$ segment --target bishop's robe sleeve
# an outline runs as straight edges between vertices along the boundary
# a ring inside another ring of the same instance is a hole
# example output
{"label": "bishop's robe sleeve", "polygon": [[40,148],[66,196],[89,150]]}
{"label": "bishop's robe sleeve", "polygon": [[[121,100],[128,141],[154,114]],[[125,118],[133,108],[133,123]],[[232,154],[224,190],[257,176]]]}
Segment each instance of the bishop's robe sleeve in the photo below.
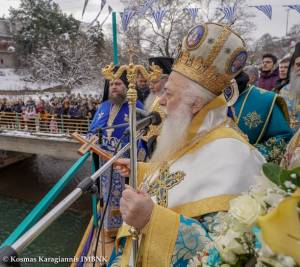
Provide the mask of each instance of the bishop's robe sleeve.
{"label": "bishop's robe sleeve", "polygon": [[[137,266],[148,267],[164,267],[177,266],[184,267],[193,263],[193,259],[200,251],[202,255],[207,257],[207,266],[215,267],[221,263],[221,259],[216,248],[213,247],[213,243],[208,230],[204,224],[194,219],[183,216],[167,208],[155,204],[150,220],[146,226],[141,230],[142,240],[139,247],[138,262]],[[126,235],[121,238],[117,237],[117,244],[114,249],[109,262],[108,266],[119,267],[128,267],[132,246],[132,240],[128,234],[129,227],[123,227],[118,235]],[[211,219],[216,223],[214,218]]]}
{"label": "bishop's robe sleeve", "polygon": [[200,251],[205,255],[210,255],[208,258],[208,263],[211,266],[215,266],[220,262],[220,258],[216,250],[212,246],[212,241],[206,228],[201,223],[194,219],[178,214],[167,208],[157,205],[155,205],[150,221],[143,230],[144,237],[142,245],[141,266],[146,267],[152,267],[187,266],[192,259]]}

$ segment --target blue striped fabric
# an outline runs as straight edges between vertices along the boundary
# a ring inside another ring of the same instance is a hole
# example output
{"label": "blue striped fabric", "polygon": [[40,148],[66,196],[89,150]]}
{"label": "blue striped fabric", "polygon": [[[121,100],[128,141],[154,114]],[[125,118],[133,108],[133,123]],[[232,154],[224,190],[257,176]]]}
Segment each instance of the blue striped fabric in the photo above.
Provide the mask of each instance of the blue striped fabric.
{"label": "blue striped fabric", "polygon": [[272,18],[272,6],[270,5],[256,5],[258,6],[253,6],[256,8],[261,11],[271,20]]}
{"label": "blue striped fabric", "polygon": [[227,20],[229,24],[233,24],[235,22],[236,18],[236,6],[230,7],[232,6],[224,6],[223,8],[219,8],[224,14],[226,20]]}
{"label": "blue striped fabric", "polygon": [[288,5],[288,7],[295,10],[300,13],[300,5]]}
{"label": "blue striped fabric", "polygon": [[128,9],[124,9],[124,12],[120,12],[121,19],[122,23],[122,27],[125,33],[127,31],[128,27],[129,24],[131,20],[135,13],[135,11]]}
{"label": "blue striped fabric", "polygon": [[154,18],[158,28],[159,29],[161,28],[161,24],[164,17],[166,13],[166,10],[157,10],[159,11],[154,11],[152,14]]}
{"label": "blue striped fabric", "polygon": [[185,8],[184,10],[188,12],[188,13],[192,18],[194,23],[196,18],[197,17],[199,8]]}
{"label": "blue striped fabric", "polygon": [[145,15],[146,11],[151,7],[155,0],[145,0],[143,5],[140,7],[139,12],[139,16],[141,16]]}

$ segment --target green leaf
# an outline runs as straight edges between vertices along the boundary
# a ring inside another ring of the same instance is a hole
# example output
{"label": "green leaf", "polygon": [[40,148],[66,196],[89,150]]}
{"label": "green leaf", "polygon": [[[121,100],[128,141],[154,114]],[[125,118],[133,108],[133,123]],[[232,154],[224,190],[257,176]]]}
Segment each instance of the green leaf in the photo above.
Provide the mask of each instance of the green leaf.
{"label": "green leaf", "polygon": [[279,186],[283,185],[281,183],[280,175],[281,177],[282,170],[279,166],[273,163],[265,163],[262,168],[264,175],[271,181],[277,185]]}

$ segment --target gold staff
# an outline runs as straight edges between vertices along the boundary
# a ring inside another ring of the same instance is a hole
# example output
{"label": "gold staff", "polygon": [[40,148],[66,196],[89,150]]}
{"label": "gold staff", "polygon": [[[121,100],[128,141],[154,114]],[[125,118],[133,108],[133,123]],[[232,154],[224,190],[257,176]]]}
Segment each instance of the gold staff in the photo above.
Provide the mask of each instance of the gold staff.
{"label": "gold staff", "polygon": [[[132,188],[136,189],[137,187],[136,176],[137,178],[137,154],[136,113],[136,103],[137,99],[136,82],[136,77],[139,72],[148,80],[155,80],[159,78],[162,74],[162,70],[158,66],[154,65],[150,65],[150,72],[147,71],[145,67],[141,65],[137,65],[133,64],[132,56],[134,51],[132,46],[128,50],[128,54],[130,54],[129,65],[121,65],[118,70],[114,74],[114,65],[110,64],[102,69],[102,75],[108,80],[112,80],[119,79],[124,71],[127,71],[127,79],[129,83],[127,94],[127,98],[129,106],[129,114],[130,136],[130,176],[130,184]],[[137,257],[138,249],[138,239],[139,233],[134,227],[130,227],[130,232],[132,236],[133,244],[133,252],[134,266],[136,266]]]}

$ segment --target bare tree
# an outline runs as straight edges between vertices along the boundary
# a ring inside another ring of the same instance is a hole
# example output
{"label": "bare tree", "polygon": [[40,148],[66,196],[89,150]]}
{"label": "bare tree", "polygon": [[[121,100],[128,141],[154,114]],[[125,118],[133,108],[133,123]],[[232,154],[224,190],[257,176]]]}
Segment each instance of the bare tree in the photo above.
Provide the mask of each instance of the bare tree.
{"label": "bare tree", "polygon": [[[129,43],[133,44],[138,48],[137,57],[140,61],[150,55],[155,56],[160,55],[173,57],[175,56],[181,41],[186,34],[189,28],[194,24],[202,22],[214,22],[227,23],[222,12],[218,8],[225,6],[236,6],[236,19],[232,28],[242,35],[246,40],[250,40],[251,32],[255,30],[255,25],[249,20],[254,16],[251,12],[251,8],[246,5],[246,0],[189,0],[185,1],[179,0],[156,0],[143,16],[139,16],[138,13],[145,0],[121,0],[123,5],[137,12],[130,23],[129,28],[125,33],[119,29],[119,38],[122,52],[125,53]],[[153,11],[165,9],[167,12],[162,22],[160,30],[157,26],[153,18],[152,13]],[[194,21],[184,9],[188,7],[194,7],[199,8],[198,15]],[[84,1],[87,4],[89,0]]]}
{"label": "bare tree", "polygon": [[[214,0],[216,1],[206,0],[199,1],[193,0],[185,1],[175,0],[171,1],[167,0],[158,0],[160,1],[155,1],[143,17],[134,17],[131,23],[128,31],[124,34],[123,38],[134,42],[142,51],[145,54],[168,56],[174,57],[177,51],[178,45],[188,30],[194,24],[202,22],[216,22],[227,23],[222,12],[218,9],[223,6],[236,6],[236,19],[232,28],[241,34],[246,40],[250,40],[250,34],[255,28],[254,24],[249,20],[254,16],[249,8],[246,8],[246,0]],[[167,10],[160,29],[159,30],[152,16],[152,12],[155,10],[161,10],[163,9]],[[125,6],[127,6],[136,11],[137,12],[143,1],[137,0],[121,0]],[[200,8],[198,14],[194,22],[192,19],[184,9],[191,6]]]}

